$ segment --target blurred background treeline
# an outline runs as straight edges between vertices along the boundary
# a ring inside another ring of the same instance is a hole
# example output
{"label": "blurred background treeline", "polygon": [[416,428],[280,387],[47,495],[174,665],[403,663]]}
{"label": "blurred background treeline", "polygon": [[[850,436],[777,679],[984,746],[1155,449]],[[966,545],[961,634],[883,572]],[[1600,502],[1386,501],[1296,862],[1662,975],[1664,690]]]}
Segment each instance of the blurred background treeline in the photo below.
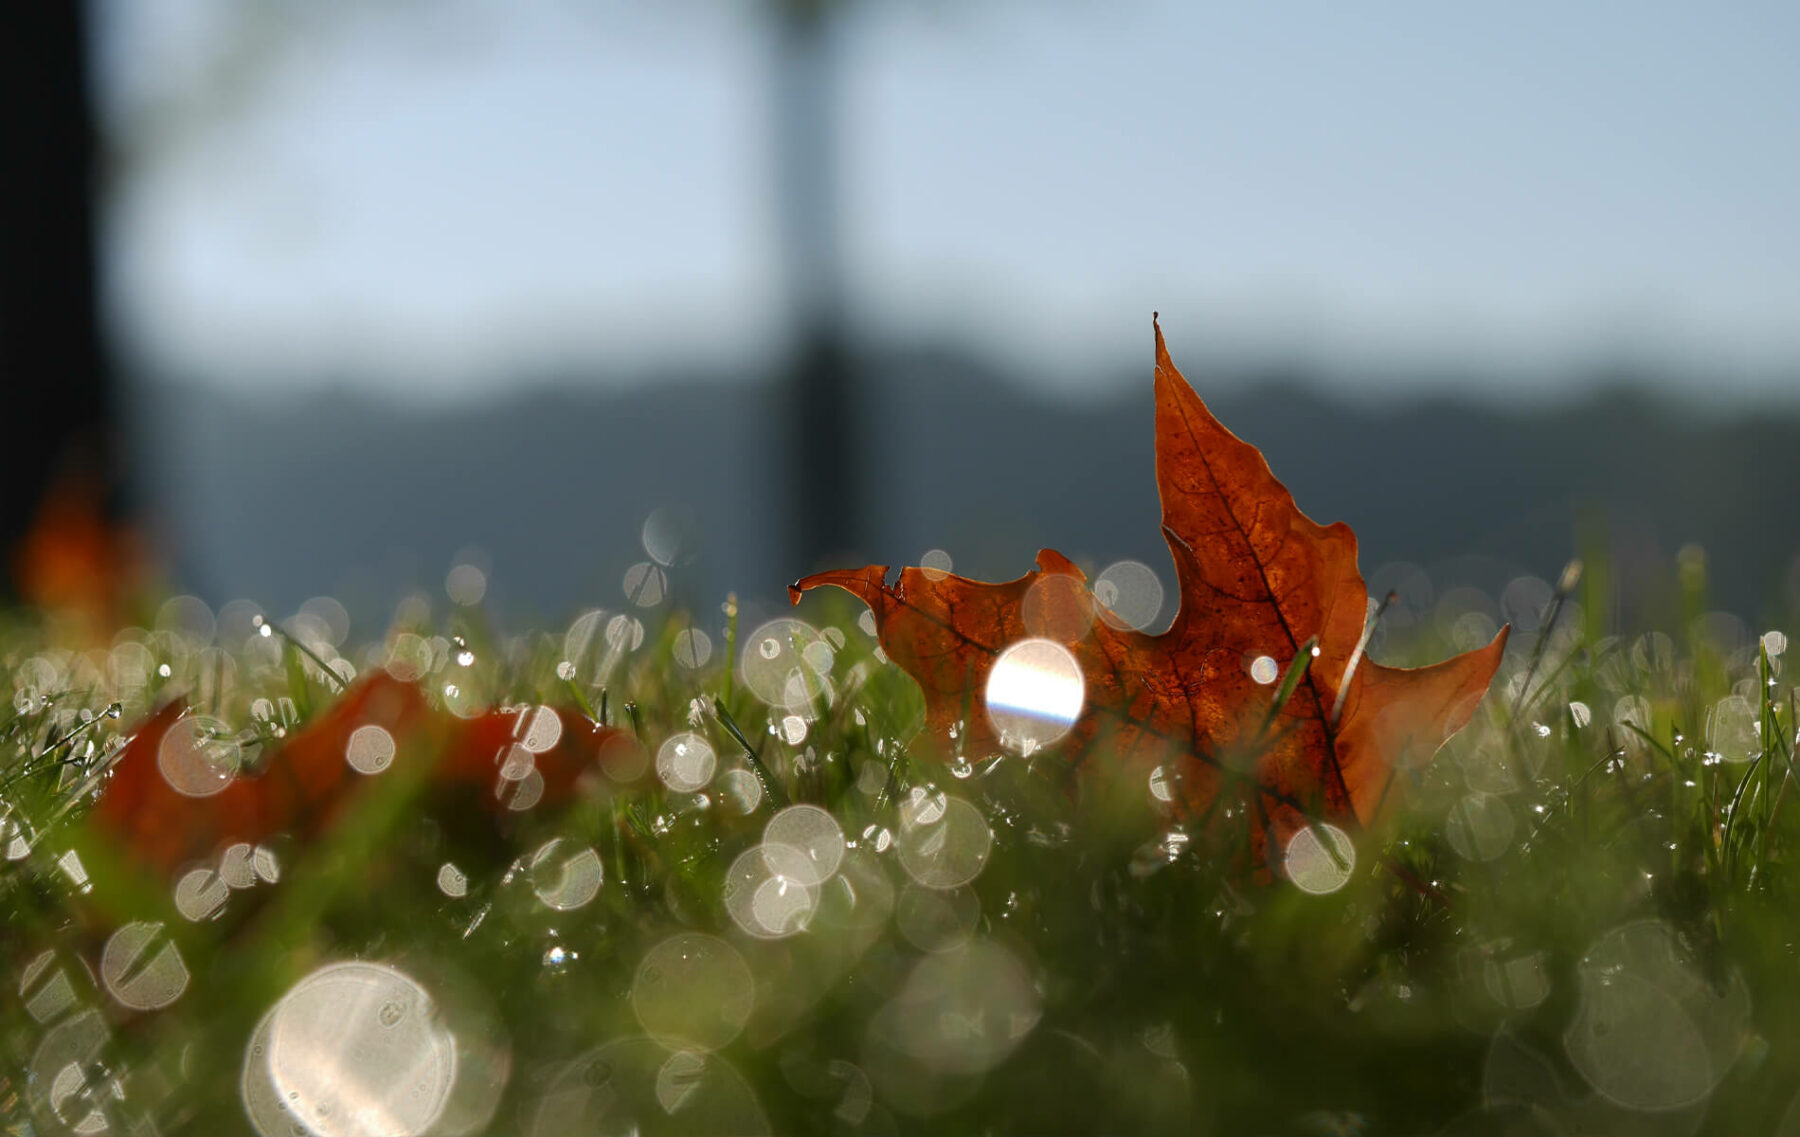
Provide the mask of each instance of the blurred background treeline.
{"label": "blurred background treeline", "polygon": [[118,576],[284,612],[321,593],[377,623],[409,589],[441,594],[449,569],[475,565],[496,612],[546,622],[619,595],[647,517],[689,540],[684,602],[710,606],[729,588],[775,605],[786,582],[826,559],[911,563],[939,548],[969,575],[1014,577],[1044,544],[1096,565],[1133,556],[1167,574],[1152,477],[1149,312],[1159,310],[1177,360],[1226,423],[1261,447],[1309,514],[1358,529],[1366,574],[1420,611],[1471,585],[1499,619],[1580,553],[1615,569],[1617,618],[1653,623],[1678,610],[1678,558],[1692,570],[1705,549],[1710,602],[1754,622],[1800,603],[1800,149],[1800,14],[1787,5],[1386,6],[778,0],[446,0],[100,0],[18,6],[0,37],[5,198],[0,207],[0,365],[7,379],[5,526],[16,592],[53,603],[116,589]]}

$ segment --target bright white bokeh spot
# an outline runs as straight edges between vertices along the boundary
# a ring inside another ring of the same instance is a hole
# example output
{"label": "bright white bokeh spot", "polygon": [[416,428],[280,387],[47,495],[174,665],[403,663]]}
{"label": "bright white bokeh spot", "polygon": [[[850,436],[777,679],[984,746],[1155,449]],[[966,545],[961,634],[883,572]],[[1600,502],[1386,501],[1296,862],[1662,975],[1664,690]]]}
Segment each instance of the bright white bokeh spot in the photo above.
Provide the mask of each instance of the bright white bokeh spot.
{"label": "bright white bokeh spot", "polygon": [[972,882],[986,866],[994,836],[979,808],[960,798],[926,794],[907,799],[900,809],[900,825],[895,841],[903,869],[919,886],[936,889],[954,889]]}
{"label": "bright white bokeh spot", "polygon": [[561,717],[555,709],[547,706],[528,706],[521,711],[514,733],[520,745],[533,754],[542,754],[552,749],[560,742],[564,728]]}
{"label": "bright white bokeh spot", "polygon": [[953,571],[953,558],[946,550],[935,548],[927,551],[920,557],[919,566],[929,580],[942,580]]}
{"label": "bright white bokeh spot", "polygon": [[790,862],[784,862],[806,885],[821,886],[835,874],[846,850],[844,835],[837,821],[824,809],[811,805],[794,805],[780,811],[766,825],[763,836],[764,845],[786,847],[799,855]]}
{"label": "bright white bokeh spot", "polygon": [[[746,686],[765,704],[810,716],[813,701],[829,699],[829,682],[808,662],[807,651],[815,644],[823,644],[828,652],[831,646],[815,628],[803,621],[789,617],[768,621],[751,632],[745,640],[740,660],[740,674]],[[815,649],[814,662],[820,658]]]}
{"label": "bright white bokeh spot", "polygon": [[782,717],[779,727],[779,732],[783,740],[790,746],[801,746],[805,741],[809,732],[809,725],[805,718],[795,713]]}
{"label": "bright white bokeh spot", "polygon": [[40,1024],[51,1023],[76,1006],[79,1000],[67,969],[57,966],[57,953],[53,950],[45,950],[27,963],[21,973],[19,988],[20,1001],[29,1015]]}
{"label": "bright white bokeh spot", "polygon": [[220,856],[218,876],[230,888],[236,890],[248,889],[256,885],[257,875],[253,862],[255,849],[247,842],[237,842],[227,847]]}
{"label": "bright white bokeh spot", "polygon": [[672,655],[678,665],[691,670],[699,669],[709,662],[713,653],[713,644],[711,638],[705,631],[691,627],[682,630],[675,635],[672,646]]}
{"label": "bright white bokeh spot", "polygon": [[1173,803],[1173,788],[1167,768],[1159,765],[1151,770],[1148,776],[1148,787],[1152,798],[1161,803],[1168,804]]}
{"label": "bright white bokeh spot", "polygon": [[446,862],[439,867],[436,878],[437,887],[445,895],[452,898],[460,898],[466,895],[468,887],[468,881],[466,876],[454,863]]}
{"label": "bright white bokeh spot", "polygon": [[1064,737],[1082,712],[1085,696],[1084,677],[1074,655],[1060,643],[1045,639],[1026,639],[1010,646],[995,660],[986,683],[985,700],[989,721],[1003,746],[1025,756]]}
{"label": "bright white bokeh spot", "polygon": [[1569,705],[1571,720],[1578,729],[1587,727],[1592,722],[1592,710],[1585,702],[1577,701],[1571,701]]}
{"label": "bright white bokeh spot", "polygon": [[[1316,822],[1298,830],[1289,841],[1283,856],[1284,872],[1295,886],[1306,892],[1321,895],[1336,891],[1348,881],[1355,865],[1355,848],[1348,834],[1338,827],[1327,823]],[[1321,836],[1331,844],[1329,848],[1321,842]]]}
{"label": "bright white bokeh spot", "polygon": [[1163,585],[1154,570],[1138,561],[1127,560],[1116,563],[1103,570],[1093,584],[1093,594],[1098,604],[1100,617],[1113,629],[1123,631],[1144,631],[1154,623],[1161,610],[1164,597]]}
{"label": "bright white bokeh spot", "polygon": [[569,911],[585,906],[597,895],[603,881],[603,867],[601,859],[592,848],[574,845],[561,838],[554,838],[543,845],[532,856],[528,869],[532,890],[546,906],[559,911]]}
{"label": "bright white bokeh spot", "polygon": [[241,755],[239,746],[230,739],[224,725],[217,720],[202,716],[189,716],[178,720],[168,728],[158,746],[157,757],[158,769],[167,784],[178,793],[190,797],[208,797],[220,792],[233,780],[237,772]]}
{"label": "bright white bokeh spot", "polygon": [[1266,655],[1260,655],[1253,659],[1249,668],[1249,673],[1253,680],[1259,684],[1266,685],[1272,684],[1279,678],[1280,670],[1278,663],[1273,657]]}
{"label": "bright white bokeh spot", "polygon": [[659,748],[656,759],[657,776],[669,789],[683,793],[694,793],[700,791],[712,780],[716,767],[716,755],[710,743],[701,735],[689,731],[669,736]]}
{"label": "bright white bokeh spot", "polygon": [[[105,1024],[98,1011],[84,1010],[47,1029],[33,1057],[25,1094],[37,1105],[41,1116],[52,1118],[61,1125],[45,1127],[44,1133],[65,1130],[76,1137],[100,1137],[113,1131],[116,1104],[126,1097],[121,1081],[100,1060],[101,1049],[109,1039]],[[33,1133],[28,1122],[22,1132]]]}
{"label": "bright white bokeh spot", "polygon": [[723,939],[700,933],[682,933],[666,939],[647,952],[637,968],[630,991],[633,1010],[645,1033],[671,1049],[709,1051],[720,1049],[737,1037],[755,1005],[755,987],[752,973],[740,953]]}
{"label": "bright white bokeh spot", "polygon": [[71,848],[58,857],[56,862],[58,866],[78,890],[84,893],[91,891],[92,883],[77,850]]}
{"label": "bright white bokeh spot", "polygon": [[1761,641],[1762,650],[1772,659],[1776,659],[1784,653],[1788,644],[1788,638],[1784,633],[1778,630],[1771,630],[1762,634]]}
{"label": "bright white bokeh spot", "polygon": [[190,976],[177,948],[167,936],[162,923],[134,922],[122,926],[106,941],[101,958],[101,980],[108,992],[123,1006],[140,1011],[157,1009],[175,1002],[187,987]]}
{"label": "bright white bokeh spot", "polygon": [[431,1132],[444,1115],[459,1076],[458,1046],[429,994],[415,979],[394,968],[362,961],[328,965],[303,978],[281,998],[252,1036],[241,1086],[247,1111],[264,1137],[295,1133],[324,1137],[411,1137]]}
{"label": "bright white bokeh spot", "polygon": [[279,882],[281,871],[280,860],[274,851],[264,846],[258,845],[253,849],[251,863],[256,875],[265,883],[273,884]]}
{"label": "bright white bokeh spot", "polygon": [[353,730],[346,744],[345,756],[349,765],[359,773],[366,775],[378,774],[390,766],[396,754],[396,746],[392,735],[383,727],[373,724],[365,724]]}
{"label": "bright white bokeh spot", "polygon": [[216,872],[204,867],[195,867],[184,874],[177,882],[174,892],[174,901],[177,911],[187,920],[197,922],[211,918],[221,913],[231,890]]}
{"label": "bright white bokeh spot", "polygon": [[622,584],[627,601],[638,607],[651,608],[660,605],[667,595],[667,579],[661,567],[653,563],[641,562],[627,569]]}
{"label": "bright white bokeh spot", "polygon": [[805,882],[815,873],[802,854],[784,846],[757,845],[738,856],[727,873],[722,892],[728,915],[746,933],[759,939],[777,939],[805,929],[818,905],[818,889]]}

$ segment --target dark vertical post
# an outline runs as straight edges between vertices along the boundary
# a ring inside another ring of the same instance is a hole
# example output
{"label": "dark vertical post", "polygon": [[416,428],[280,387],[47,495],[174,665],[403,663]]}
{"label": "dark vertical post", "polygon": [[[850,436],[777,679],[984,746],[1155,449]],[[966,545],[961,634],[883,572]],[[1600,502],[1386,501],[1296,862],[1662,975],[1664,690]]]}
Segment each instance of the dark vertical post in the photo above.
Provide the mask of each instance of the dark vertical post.
{"label": "dark vertical post", "polygon": [[101,341],[95,246],[95,129],[88,72],[87,4],[81,0],[7,4],[0,18],[0,392],[0,553],[9,554],[34,519],[47,490],[82,479],[114,510],[116,443],[113,433],[114,396]]}
{"label": "dark vertical post", "polygon": [[854,362],[845,325],[838,240],[836,95],[831,20],[834,0],[775,0],[777,22],[773,118],[775,175],[791,339],[783,409],[786,419],[786,478],[790,515],[789,552],[796,575],[811,570],[826,556],[856,547],[863,538],[855,438],[860,427],[855,402]]}

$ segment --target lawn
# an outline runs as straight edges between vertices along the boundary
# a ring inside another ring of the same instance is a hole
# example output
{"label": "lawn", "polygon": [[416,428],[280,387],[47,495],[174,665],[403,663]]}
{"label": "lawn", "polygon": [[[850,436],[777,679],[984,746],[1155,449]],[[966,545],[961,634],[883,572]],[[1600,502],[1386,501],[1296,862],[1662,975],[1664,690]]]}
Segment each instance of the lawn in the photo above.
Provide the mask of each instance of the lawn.
{"label": "lawn", "polygon": [[[552,630],[500,632],[478,605],[410,600],[381,634],[345,638],[328,606],[284,619],[177,598],[113,636],[78,635],[35,613],[13,612],[0,630],[0,818],[5,994],[0,1005],[0,1113],[12,1133],[639,1133],[1800,1134],[1800,927],[1794,877],[1794,688],[1783,675],[1786,638],[1705,613],[1703,575],[1687,573],[1687,608],[1662,631],[1620,635],[1608,626],[1605,570],[1589,571],[1520,623],[1482,709],[1428,764],[1401,771],[1402,809],[1368,832],[1305,829],[1271,865],[1250,864],[1248,818],[1186,818],[1155,771],[1108,777],[1108,756],[1056,747],[938,765],[914,753],[924,705],[916,684],[882,654],[860,604],[813,597],[787,622],[748,626],[733,600],[692,610],[629,603]],[[205,847],[188,806],[165,804],[120,830],[92,810],[120,753],[170,764],[198,756],[255,789],[260,836],[165,866],[156,845]],[[348,735],[328,823],[285,827],[273,786],[308,744],[349,723],[343,695],[384,674],[421,693],[414,730]],[[597,759],[561,793],[548,764],[477,780],[454,753],[497,723],[530,756],[592,742]],[[1371,656],[1392,664],[1438,659],[1493,630],[1442,606],[1428,619],[1377,628]],[[126,742],[171,699],[193,709],[149,756]]]}

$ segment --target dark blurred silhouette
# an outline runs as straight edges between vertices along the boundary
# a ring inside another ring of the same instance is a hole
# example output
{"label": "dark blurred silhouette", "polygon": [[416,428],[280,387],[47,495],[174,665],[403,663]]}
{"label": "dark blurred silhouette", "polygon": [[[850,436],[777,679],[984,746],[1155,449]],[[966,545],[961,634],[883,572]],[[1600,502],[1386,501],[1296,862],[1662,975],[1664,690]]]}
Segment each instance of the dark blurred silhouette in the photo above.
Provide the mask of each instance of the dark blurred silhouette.
{"label": "dark blurred silhouette", "polygon": [[[624,571],[646,555],[634,540],[649,512],[668,503],[690,506],[704,560],[680,574],[674,602],[712,620],[727,589],[763,612],[786,610],[784,587],[793,576],[781,527],[790,507],[769,444],[786,403],[772,389],[702,374],[665,374],[615,393],[584,393],[550,384],[486,404],[425,413],[346,392],[273,401],[172,389],[143,424],[163,453],[155,495],[186,559],[176,575],[214,604],[242,595],[279,613],[318,593],[335,593],[361,621],[385,622],[403,589],[420,586],[439,596],[456,550],[474,544],[493,556],[489,607],[514,627],[563,620],[585,606],[625,607]],[[1799,413],[1709,419],[1627,390],[1603,391],[1572,405],[1507,412],[1446,398],[1403,403],[1351,402],[1270,377],[1215,374],[1197,363],[1188,372],[1228,428],[1260,447],[1309,517],[1349,522],[1359,535],[1363,572],[1382,588],[1382,565],[1403,560],[1426,570],[1437,594],[1469,584],[1496,598],[1520,574],[1553,582],[1570,556],[1601,554],[1619,574],[1614,616],[1622,626],[1673,626],[1676,552],[1694,542],[1710,553],[1712,603],[1747,618],[1778,617],[1797,600],[1791,486],[1800,484]],[[1149,356],[1128,396],[1076,404],[1031,397],[1022,381],[954,349],[870,354],[861,370],[864,403],[880,426],[853,460],[875,484],[858,563],[912,564],[934,546],[951,552],[956,572],[997,581],[1027,572],[1038,547],[1054,547],[1094,569],[1123,557],[1144,560],[1172,587],[1172,566],[1158,529]]]}
{"label": "dark blurred silhouette", "polygon": [[61,607],[104,606],[124,573],[125,549],[114,388],[100,329],[95,246],[96,152],[87,55],[86,3],[55,2],[9,5],[0,25],[0,208],[0,375],[4,375],[6,429],[0,455],[0,544],[6,551],[10,585],[25,599]]}
{"label": "dark blurred silhouette", "polygon": [[854,356],[844,319],[838,228],[834,18],[844,5],[836,0],[771,0],[776,28],[773,119],[777,202],[791,324],[786,398],[788,435],[783,457],[787,472],[789,555],[795,577],[821,565],[832,554],[861,546],[867,535],[859,489],[862,476],[854,457],[862,450]]}

